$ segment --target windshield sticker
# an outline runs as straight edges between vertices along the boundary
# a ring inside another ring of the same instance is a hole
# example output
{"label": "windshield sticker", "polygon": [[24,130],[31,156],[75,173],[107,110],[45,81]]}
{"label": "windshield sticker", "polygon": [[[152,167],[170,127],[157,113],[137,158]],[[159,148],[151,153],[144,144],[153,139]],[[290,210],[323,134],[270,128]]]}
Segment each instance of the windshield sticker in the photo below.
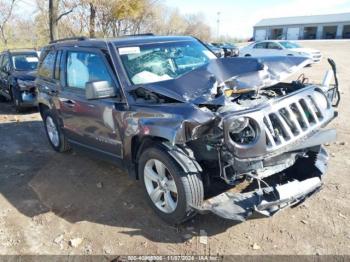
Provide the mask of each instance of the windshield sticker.
{"label": "windshield sticker", "polygon": [[35,62],[38,62],[38,58],[36,57],[26,57],[26,61],[31,63]]}
{"label": "windshield sticker", "polygon": [[140,47],[124,47],[122,48],[118,48],[119,54],[122,55],[135,54],[139,54],[140,52]]}
{"label": "windshield sticker", "polygon": [[210,59],[216,59],[217,58],[213,53],[208,50],[203,50],[203,53]]}

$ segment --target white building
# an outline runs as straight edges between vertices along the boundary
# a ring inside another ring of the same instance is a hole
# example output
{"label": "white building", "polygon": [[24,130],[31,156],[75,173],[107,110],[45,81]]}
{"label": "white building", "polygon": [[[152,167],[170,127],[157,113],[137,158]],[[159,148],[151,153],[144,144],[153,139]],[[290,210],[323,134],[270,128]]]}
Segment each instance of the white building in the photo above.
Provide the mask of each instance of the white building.
{"label": "white building", "polygon": [[286,39],[290,40],[307,39],[335,39],[350,38],[350,13],[341,13],[339,14],[318,15],[310,16],[301,16],[291,17],[275,18],[263,19],[254,26],[254,40],[256,41],[270,39]]}

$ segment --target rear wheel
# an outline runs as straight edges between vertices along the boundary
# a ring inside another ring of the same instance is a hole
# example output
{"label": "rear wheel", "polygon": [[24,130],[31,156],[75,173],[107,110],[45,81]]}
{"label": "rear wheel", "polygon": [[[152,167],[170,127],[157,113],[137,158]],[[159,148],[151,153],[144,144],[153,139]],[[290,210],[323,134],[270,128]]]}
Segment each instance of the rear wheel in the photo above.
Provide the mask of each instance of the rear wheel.
{"label": "rear wheel", "polygon": [[251,57],[251,55],[250,54],[246,54],[245,57]]}
{"label": "rear wheel", "polygon": [[59,125],[58,124],[57,118],[48,110],[47,110],[43,112],[43,117],[45,129],[48,139],[53,149],[58,152],[65,152],[71,149],[67,139],[63,133]]}
{"label": "rear wheel", "polygon": [[186,173],[183,169],[168,153],[165,149],[159,146],[146,149],[141,155],[139,163],[139,173],[143,186],[146,197],[154,210],[162,219],[171,224],[179,224],[192,217],[195,213],[191,205],[201,206],[204,196],[203,184],[199,173]]}

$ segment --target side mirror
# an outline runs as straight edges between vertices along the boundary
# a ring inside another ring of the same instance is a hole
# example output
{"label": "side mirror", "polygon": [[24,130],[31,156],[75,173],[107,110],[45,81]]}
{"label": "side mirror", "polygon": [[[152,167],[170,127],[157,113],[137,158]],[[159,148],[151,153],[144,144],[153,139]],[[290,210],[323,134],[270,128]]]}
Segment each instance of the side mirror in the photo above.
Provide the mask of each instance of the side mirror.
{"label": "side mirror", "polygon": [[90,100],[95,99],[105,98],[114,97],[117,95],[115,90],[114,87],[110,86],[109,82],[107,81],[96,81],[94,82],[87,82],[85,88],[85,94],[86,98]]}

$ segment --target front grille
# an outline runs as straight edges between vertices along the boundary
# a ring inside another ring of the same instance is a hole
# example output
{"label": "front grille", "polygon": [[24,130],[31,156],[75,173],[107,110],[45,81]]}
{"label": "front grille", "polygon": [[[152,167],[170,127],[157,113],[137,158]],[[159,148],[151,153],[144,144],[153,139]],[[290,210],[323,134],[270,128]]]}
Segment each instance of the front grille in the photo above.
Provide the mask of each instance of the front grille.
{"label": "front grille", "polygon": [[300,97],[286,105],[285,102],[282,107],[275,108],[272,112],[264,115],[263,120],[265,130],[267,151],[275,150],[300,138],[306,135],[329,120],[330,116],[328,110],[321,111],[320,103],[325,103],[325,101],[318,101],[321,99],[325,99],[324,95],[316,97],[314,93],[310,93],[305,96]]}
{"label": "front grille", "polygon": [[[294,92],[284,97],[272,99],[267,103],[246,111],[244,110],[236,114],[228,114],[224,121],[225,141],[228,148],[239,158],[258,158],[279,153],[290,148],[297,144],[302,142],[330,122],[334,117],[334,110],[320,87],[311,85]],[[256,131],[257,136],[254,142],[241,144],[234,141],[230,135],[230,127],[232,123],[238,117],[244,117],[256,121]]]}

